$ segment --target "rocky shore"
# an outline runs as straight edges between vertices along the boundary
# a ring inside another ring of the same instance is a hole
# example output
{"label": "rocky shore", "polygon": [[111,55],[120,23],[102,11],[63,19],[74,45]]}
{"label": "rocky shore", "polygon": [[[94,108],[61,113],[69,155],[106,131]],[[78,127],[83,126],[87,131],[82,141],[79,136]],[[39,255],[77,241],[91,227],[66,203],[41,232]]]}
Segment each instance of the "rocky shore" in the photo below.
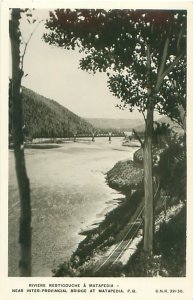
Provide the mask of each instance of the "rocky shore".
{"label": "rocky shore", "polygon": [[106,176],[107,182],[111,188],[113,188],[122,192],[126,195],[130,194],[131,190],[136,190],[138,186],[142,183],[143,179],[143,169],[136,166],[134,162],[130,160],[125,160],[127,161],[121,161],[117,162],[113,168],[107,172]]}

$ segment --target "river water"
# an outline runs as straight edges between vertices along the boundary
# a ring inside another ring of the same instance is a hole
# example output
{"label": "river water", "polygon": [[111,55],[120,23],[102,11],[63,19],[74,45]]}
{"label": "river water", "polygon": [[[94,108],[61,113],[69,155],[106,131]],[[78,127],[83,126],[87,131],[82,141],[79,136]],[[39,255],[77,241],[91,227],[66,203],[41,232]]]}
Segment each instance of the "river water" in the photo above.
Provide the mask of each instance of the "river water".
{"label": "river water", "polygon": [[[30,179],[31,191],[32,221],[32,276],[40,277],[47,276],[52,276],[51,270],[55,268],[64,261],[69,259],[71,255],[76,249],[79,243],[84,237],[79,234],[82,230],[87,229],[101,221],[107,212],[112,209],[123,196],[114,190],[108,187],[105,180],[105,172],[112,168],[117,161],[125,159],[131,159],[136,148],[123,147],[121,144],[121,138],[113,138],[110,145],[107,138],[96,138],[95,143],[85,139],[75,143],[71,142],[63,144],[59,148],[49,149],[25,149],[25,155],[28,175]],[[18,267],[19,254],[18,233],[19,216],[20,210],[13,151],[10,151],[9,156],[9,224],[8,229],[9,233],[9,276],[19,276]]]}

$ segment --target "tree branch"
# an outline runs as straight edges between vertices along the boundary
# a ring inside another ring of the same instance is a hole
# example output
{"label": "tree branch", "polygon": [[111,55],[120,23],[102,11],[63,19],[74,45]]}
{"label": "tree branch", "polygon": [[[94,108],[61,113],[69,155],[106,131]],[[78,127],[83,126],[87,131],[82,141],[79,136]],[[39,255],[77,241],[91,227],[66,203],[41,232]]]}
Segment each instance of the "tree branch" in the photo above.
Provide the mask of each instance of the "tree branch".
{"label": "tree branch", "polygon": [[182,102],[178,104],[178,109],[181,120],[180,126],[181,125],[183,128],[185,132],[186,130],[186,112],[182,104],[183,103],[183,99],[182,94],[181,96],[178,90],[177,82],[175,80],[171,82],[173,83],[172,84],[174,88],[177,95],[181,101]]}
{"label": "tree branch", "polygon": [[146,73],[147,81],[147,93],[149,97],[151,94],[151,82],[150,78],[151,66],[151,60],[150,45],[148,44],[146,45],[147,49],[146,53],[147,57],[147,75]]}
{"label": "tree branch", "polygon": [[29,43],[33,35],[37,29],[39,25],[42,21],[42,20],[38,22],[33,30],[30,35],[27,41],[28,42],[24,42],[25,44],[24,50],[22,55],[21,56],[21,69],[23,72],[23,67],[25,54]]}
{"label": "tree branch", "polygon": [[156,88],[157,92],[159,90],[158,87],[159,85],[160,87],[159,83],[164,70],[165,65],[168,52],[169,42],[169,35],[168,35],[165,41],[163,52],[161,63],[159,68],[157,80],[156,84]]}
{"label": "tree branch", "polygon": [[146,122],[146,118],[144,112],[142,110],[142,114],[144,118],[145,123]]}
{"label": "tree branch", "polygon": [[181,49],[179,49],[180,47],[180,42],[183,34],[184,28],[185,30],[185,25],[183,25],[179,33],[177,43],[177,51]]}
{"label": "tree branch", "polygon": [[156,85],[156,91],[158,92],[165,76],[167,76],[173,68],[174,67],[175,67],[183,56],[185,52],[184,50],[180,55],[176,57],[174,61],[167,67],[160,77],[159,81]]}

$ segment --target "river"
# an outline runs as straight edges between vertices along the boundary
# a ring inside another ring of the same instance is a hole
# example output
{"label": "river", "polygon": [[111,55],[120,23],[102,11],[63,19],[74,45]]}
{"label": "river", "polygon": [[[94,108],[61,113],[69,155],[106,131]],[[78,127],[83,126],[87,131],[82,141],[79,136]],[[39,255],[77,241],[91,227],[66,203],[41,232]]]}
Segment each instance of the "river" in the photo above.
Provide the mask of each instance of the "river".
{"label": "river", "polygon": [[[71,255],[76,249],[79,243],[84,237],[78,233],[98,223],[102,220],[107,212],[117,205],[117,200],[124,196],[112,189],[106,184],[105,177],[105,172],[112,168],[117,161],[125,159],[131,159],[136,148],[124,147],[121,144],[122,138],[112,138],[112,142],[109,145],[108,138],[96,138],[94,142],[83,140],[75,143],[71,142],[63,144],[59,148],[45,149],[25,149],[25,155],[28,175],[30,179],[31,191],[32,221],[32,276],[41,277],[45,276],[48,277],[52,276],[52,270],[64,261],[69,259]],[[18,191],[15,170],[15,165],[13,151],[9,151],[9,224],[8,229],[9,239],[8,254],[9,264],[9,276],[19,276],[18,265],[19,256],[18,233],[20,208]]]}

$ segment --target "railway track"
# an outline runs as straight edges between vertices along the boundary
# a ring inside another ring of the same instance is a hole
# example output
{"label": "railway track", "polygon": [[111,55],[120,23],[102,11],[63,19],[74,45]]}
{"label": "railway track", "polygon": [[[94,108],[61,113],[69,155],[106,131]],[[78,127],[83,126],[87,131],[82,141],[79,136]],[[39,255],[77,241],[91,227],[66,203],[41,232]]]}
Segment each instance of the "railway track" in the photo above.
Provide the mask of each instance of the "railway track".
{"label": "railway track", "polygon": [[125,251],[131,244],[133,240],[137,234],[143,222],[142,216],[144,208],[144,204],[142,202],[141,204],[137,209],[135,213],[132,217],[130,221],[120,233],[117,238],[117,242],[111,252],[107,255],[102,258],[97,264],[95,268],[94,272],[96,275],[99,271],[101,272],[104,270],[108,270],[112,268],[116,263],[118,263]]}
{"label": "railway track", "polygon": [[[94,271],[95,275],[96,274],[105,270],[110,270],[114,265],[118,263],[126,250],[131,246],[132,242],[139,232],[139,231],[143,225],[143,215],[144,207],[144,203],[143,199],[135,212],[130,219],[130,221],[118,235],[116,238],[116,243],[115,245],[108,254],[101,259],[99,261],[96,265]],[[156,198],[160,185],[158,179],[157,181],[155,177],[154,185],[155,183],[155,189],[154,198]]]}

